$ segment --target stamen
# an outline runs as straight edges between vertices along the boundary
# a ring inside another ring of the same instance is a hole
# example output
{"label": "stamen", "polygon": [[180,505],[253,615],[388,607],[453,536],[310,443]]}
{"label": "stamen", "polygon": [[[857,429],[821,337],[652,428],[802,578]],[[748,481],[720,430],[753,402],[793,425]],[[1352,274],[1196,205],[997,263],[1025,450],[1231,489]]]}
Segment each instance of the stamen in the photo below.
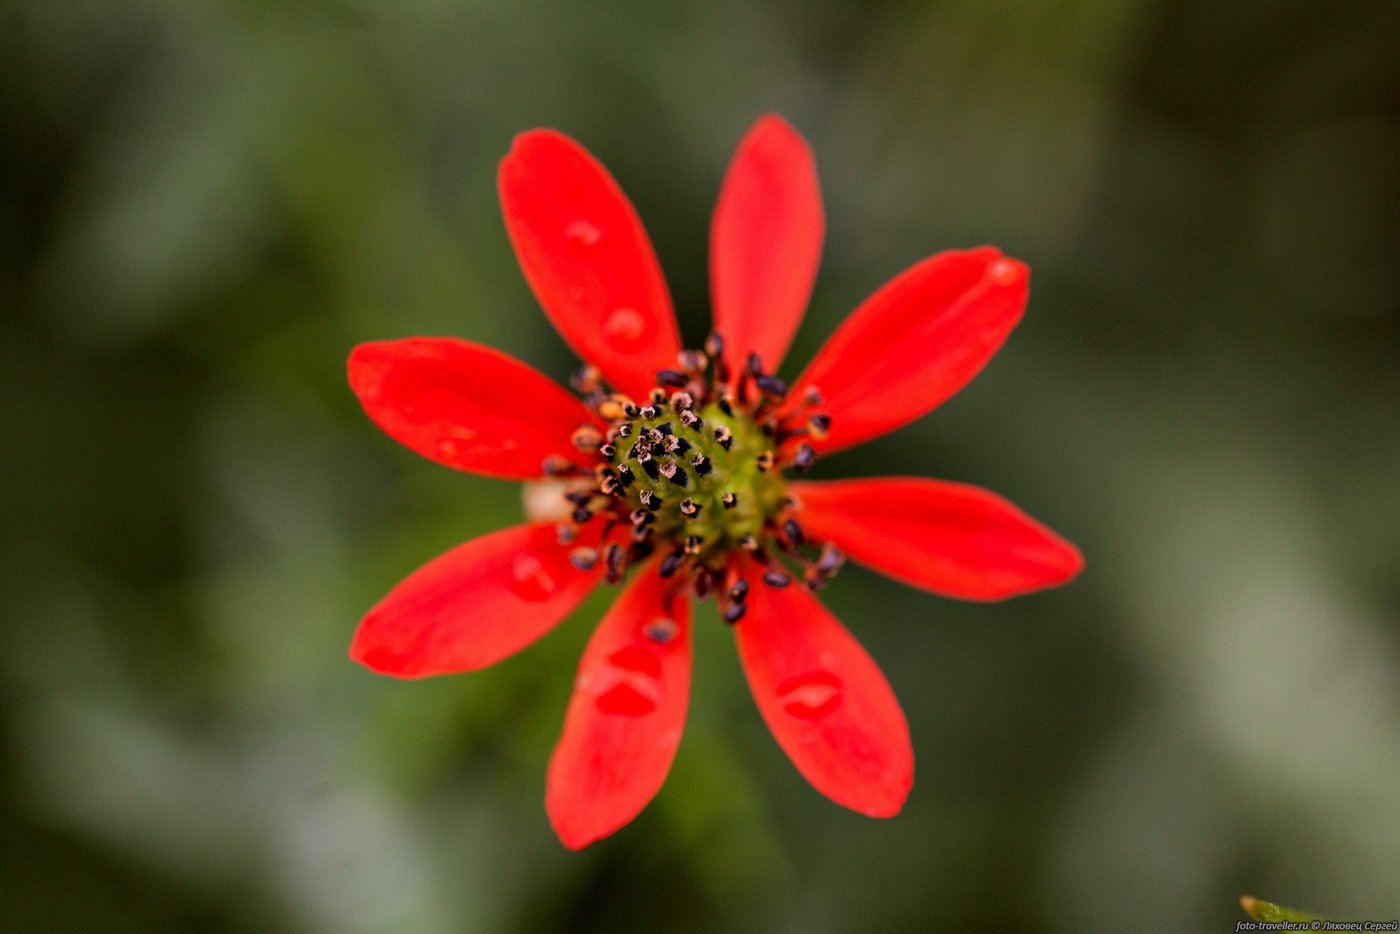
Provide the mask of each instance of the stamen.
{"label": "stamen", "polygon": [[644,452],[637,458],[647,475],[654,480],[659,478],[659,472],[657,463],[648,452]]}
{"label": "stamen", "polygon": [[722,412],[726,415],[732,417],[733,413],[732,405],[734,400],[732,395],[726,392],[720,395],[717,403]]}
{"label": "stamen", "polygon": [[659,387],[653,387],[649,394],[649,400],[653,406],[662,407],[664,406],[668,396],[665,390]]}
{"label": "stamen", "polygon": [[739,541],[739,546],[743,549],[751,552],[756,551],[759,547],[759,543],[756,537],[751,534],[745,534]]}
{"label": "stamen", "polygon": [[673,479],[676,475],[677,467],[674,462],[668,461],[660,465],[660,473],[669,480]]}
{"label": "stamen", "polygon": [[598,367],[592,364],[586,364],[571,375],[569,382],[572,388],[583,396],[598,391],[601,385],[602,375]]}
{"label": "stamen", "polygon": [[649,510],[655,511],[661,504],[660,498],[654,493],[650,491],[642,490],[639,495],[640,501],[643,507]]}
{"label": "stamen", "polygon": [[609,543],[605,554],[606,578],[610,584],[620,582],[624,568],[622,563],[623,553],[620,543]]}
{"label": "stamen", "polygon": [[673,435],[668,435],[663,445],[664,449],[669,453],[674,453],[679,447],[683,440],[677,436]]}
{"label": "stamen", "polygon": [[817,413],[810,416],[807,422],[809,431],[812,437],[818,440],[823,440],[828,436],[831,423],[831,418],[829,414],[823,413]]}
{"label": "stamen", "polygon": [[682,550],[677,550],[668,555],[661,562],[658,568],[658,575],[664,578],[668,578],[674,575],[682,563],[685,559],[685,552]]}
{"label": "stamen", "polygon": [[788,518],[782,525],[783,532],[794,545],[801,545],[805,540],[805,536],[799,524],[794,519]]}
{"label": "stamen", "polygon": [[824,576],[829,576],[835,573],[844,564],[845,556],[834,544],[828,541],[823,545],[821,554],[815,566],[816,571]]}
{"label": "stamen", "polygon": [[585,524],[593,518],[594,513],[585,507],[581,506],[571,512],[571,517],[573,521],[581,525]]}
{"label": "stamen", "polygon": [[[681,437],[677,437],[677,441],[673,453],[679,456],[683,455],[691,449],[691,445],[689,441]],[[673,450],[668,446],[667,451]]]}
{"label": "stamen", "polygon": [[771,450],[767,450],[758,455],[755,462],[756,467],[761,471],[766,471],[772,468],[775,462],[775,456]]}
{"label": "stamen", "polygon": [[703,428],[703,420],[690,409],[683,409],[679,414],[682,423],[691,429],[697,431]]}
{"label": "stamen", "polygon": [[724,341],[721,335],[717,332],[712,331],[706,338],[704,344],[704,349],[711,359],[719,359],[723,353],[724,345]]}
{"label": "stamen", "polygon": [[701,374],[705,368],[708,362],[706,355],[699,351],[686,349],[679,352],[677,358],[678,365],[685,373],[693,376]]}
{"label": "stamen", "polygon": [[689,392],[681,392],[671,396],[671,402],[673,410],[679,414],[694,407],[694,398]]}
{"label": "stamen", "polygon": [[571,437],[571,442],[576,449],[585,452],[595,452],[605,443],[603,433],[597,428],[591,425],[583,425],[574,431]]}
{"label": "stamen", "polygon": [[722,495],[721,500],[722,504],[725,509],[730,509],[734,508],[738,500],[737,495],[733,492],[727,492]]}
{"label": "stamen", "polygon": [[735,624],[744,616],[747,611],[747,603],[734,603],[725,608],[722,615],[725,622],[731,625]]}
{"label": "stamen", "polygon": [[786,382],[775,376],[763,374],[755,374],[754,379],[755,383],[762,392],[779,400],[786,396],[788,388]]}
{"label": "stamen", "polygon": [[700,511],[701,507],[694,502],[691,498],[688,497],[679,504],[679,509],[682,514],[689,518],[695,517]]}
{"label": "stamen", "polygon": [[728,452],[732,443],[732,431],[726,426],[721,425],[714,429],[714,435],[717,442]]}
{"label": "stamen", "polygon": [[605,457],[612,459],[617,454],[617,447],[613,444],[610,443],[602,445],[599,449],[599,453]]}
{"label": "stamen", "polygon": [[619,481],[624,489],[631,486],[635,480],[635,476],[630,467],[625,464],[618,464],[615,468]]}
{"label": "stamen", "polygon": [[729,598],[738,603],[742,603],[745,599],[749,590],[749,584],[747,580],[743,578],[739,578],[730,587],[728,593]]}
{"label": "stamen", "polygon": [[655,520],[657,516],[652,512],[639,508],[629,512],[629,520],[634,526],[641,527]]}
{"label": "stamen", "polygon": [[804,393],[804,400],[808,406],[813,406],[820,405],[824,399],[821,390],[815,386],[809,386]]}
{"label": "stamen", "polygon": [[709,475],[712,471],[712,465],[710,459],[697,452],[690,464],[694,467],[698,475],[703,476]]}
{"label": "stamen", "polygon": [[657,371],[656,376],[659,383],[676,388],[684,388],[688,383],[688,377],[683,373],[675,370],[667,369]]}
{"label": "stamen", "polygon": [[699,554],[703,546],[703,538],[696,536],[690,536],[685,540],[684,550],[686,554],[694,555]]}
{"label": "stamen", "polygon": [[701,565],[695,572],[692,578],[692,586],[697,600],[705,600],[712,593],[714,585],[714,578],[713,573],[708,567]]}
{"label": "stamen", "polygon": [[813,447],[809,443],[803,442],[799,446],[793,458],[793,468],[800,472],[804,472],[809,469],[815,463],[816,457],[816,453]]}
{"label": "stamen", "polygon": [[755,352],[750,352],[745,361],[745,369],[748,376],[755,377],[759,376],[763,374],[762,362],[760,356]]}
{"label": "stamen", "polygon": [[558,454],[551,454],[543,458],[541,466],[543,473],[548,476],[563,476],[574,472],[574,464],[563,456]]}
{"label": "stamen", "polygon": [[565,546],[570,544],[576,539],[578,532],[577,526],[567,523],[561,523],[556,526],[556,540],[560,546]]}
{"label": "stamen", "polygon": [[586,547],[578,547],[569,552],[569,562],[580,571],[590,571],[597,563],[600,557],[597,549]]}
{"label": "stamen", "polygon": [[648,420],[654,418],[661,413],[658,407],[653,405],[648,405],[640,409],[640,417],[645,420]]}
{"label": "stamen", "polygon": [[778,589],[785,588],[791,584],[792,579],[790,575],[780,571],[769,571],[763,574],[762,580],[765,584],[773,588]]}
{"label": "stamen", "polygon": [[657,425],[653,430],[663,437],[668,437],[673,435],[673,428],[672,423],[668,421]]}
{"label": "stamen", "polygon": [[673,484],[682,488],[687,488],[689,484],[688,474],[683,470],[675,469],[672,474],[666,477]]}

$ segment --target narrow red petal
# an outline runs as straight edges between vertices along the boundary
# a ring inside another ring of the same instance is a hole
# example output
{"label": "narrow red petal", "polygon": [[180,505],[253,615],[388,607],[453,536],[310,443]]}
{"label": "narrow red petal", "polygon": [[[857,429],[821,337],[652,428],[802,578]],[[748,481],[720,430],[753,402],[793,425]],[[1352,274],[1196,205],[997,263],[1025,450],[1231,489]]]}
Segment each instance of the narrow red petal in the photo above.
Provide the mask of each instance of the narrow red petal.
{"label": "narrow red petal", "polygon": [[870,296],[832,335],[794,386],[790,399],[801,400],[809,387],[817,387],[825,401],[821,406],[832,418],[829,436],[812,444],[821,453],[856,444],[892,430],[934,409],[968,383],[998,350],[1021,317],[1028,297],[1028,267],[990,246],[973,250],[943,252],[915,264]]}
{"label": "narrow red petal", "polygon": [[920,478],[891,477],[859,480],[793,483],[788,489],[799,505],[801,526],[808,537],[830,541],[855,560],[908,584],[955,598],[996,600],[1066,583],[1082,570],[1084,562],[1078,548],[1001,497],[977,486]]}
{"label": "narrow red petal", "polygon": [[390,436],[421,455],[449,467],[486,475],[523,479],[540,477],[544,458],[557,454],[581,466],[590,466],[597,458],[574,449],[570,434],[582,424],[597,420],[573,395],[525,363],[492,348],[452,338],[411,338],[361,344],[354,348],[348,360],[348,381],[370,418]]}
{"label": "narrow red petal", "polygon": [[349,654],[355,660],[381,674],[410,678],[480,669],[501,660],[528,646],[555,626],[585,598],[601,578],[601,568],[581,572],[568,561],[568,550],[557,544],[555,528],[552,523],[534,523],[507,528],[467,542],[443,554],[413,572],[367,613],[354,636]]}
{"label": "narrow red petal", "polygon": [[777,371],[806,309],[818,267],[824,232],[824,218],[814,158],[808,144],[788,123],[774,113],[761,117],[741,140],[723,181],[710,232],[710,269],[715,328],[725,339],[725,356],[733,373],[739,373],[750,352],[757,352],[768,372]]}
{"label": "narrow red petal", "polygon": [[669,596],[675,582],[659,577],[654,562],[629,585],[597,628],[582,656],[560,739],[552,757],[547,778],[546,809],[563,844],[576,850],[612,833],[633,819],[658,792],[669,770],[682,733],[687,708],[691,668],[690,605],[685,595]]}
{"label": "narrow red petal", "polygon": [[876,664],[838,620],[800,585],[776,590],[760,582],[761,570],[750,560],[743,565],[750,584],[747,613],[735,627],[740,658],[758,708],[777,741],[801,773],[816,789],[838,803],[871,817],[889,817],[899,812],[913,783],[913,755],[906,721],[892,690]]}
{"label": "narrow red petal", "polygon": [[537,129],[518,135],[499,168],[498,187],[507,231],[525,276],[540,304],[560,334],[581,357],[597,365],[616,388],[639,399],[654,385],[656,369],[674,368],[680,347],[677,327],[667,288],[651,244],[633,206],[604,167],[578,143],[555,130]]}

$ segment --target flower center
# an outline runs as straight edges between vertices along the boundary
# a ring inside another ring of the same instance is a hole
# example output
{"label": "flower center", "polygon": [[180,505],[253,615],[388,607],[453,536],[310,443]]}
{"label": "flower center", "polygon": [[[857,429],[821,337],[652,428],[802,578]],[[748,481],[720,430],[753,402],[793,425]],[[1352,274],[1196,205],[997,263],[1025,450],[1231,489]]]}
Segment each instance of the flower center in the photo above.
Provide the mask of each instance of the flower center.
{"label": "flower center", "polygon": [[630,565],[664,549],[658,572],[692,588],[698,599],[717,592],[724,618],[731,623],[742,617],[750,583],[739,574],[735,553],[749,553],[764,571],[761,582],[774,587],[788,586],[794,576],[788,564],[800,565],[803,581],[814,591],[835,573],[844,558],[831,544],[809,541],[792,515],[782,468],[807,469],[816,458],[808,437],[823,437],[831,422],[827,415],[810,411],[820,403],[820,394],[812,389],[795,405],[787,399],[787,386],[777,377],[764,373],[758,357],[751,354],[741,374],[730,374],[722,356],[723,340],[711,334],[705,352],[682,351],[676,370],[659,370],[656,385],[642,404],[605,389],[596,367],[585,367],[571,381],[607,427],[585,423],[573,435],[574,446],[599,457],[590,479],[564,457],[547,460],[544,469],[564,483],[564,498],[573,507],[568,520],[559,526],[560,543],[575,545],[569,555],[575,566],[587,569],[604,559],[609,581],[619,582]]}

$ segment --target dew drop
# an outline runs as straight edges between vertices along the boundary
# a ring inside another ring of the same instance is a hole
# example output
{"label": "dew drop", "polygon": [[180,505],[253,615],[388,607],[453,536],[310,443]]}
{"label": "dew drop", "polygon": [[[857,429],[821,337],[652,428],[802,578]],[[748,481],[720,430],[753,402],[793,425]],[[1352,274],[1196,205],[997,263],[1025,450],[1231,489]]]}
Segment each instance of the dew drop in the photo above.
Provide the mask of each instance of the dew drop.
{"label": "dew drop", "polygon": [[614,348],[623,352],[630,352],[641,348],[647,336],[647,322],[639,312],[629,307],[621,307],[612,311],[604,321],[603,330],[605,337]]}
{"label": "dew drop", "polygon": [[542,601],[550,598],[558,592],[560,585],[536,556],[528,554],[520,554],[515,557],[512,566],[511,589],[519,598],[530,601]]}
{"label": "dew drop", "polygon": [[565,233],[568,238],[578,244],[585,247],[591,247],[597,244],[602,238],[602,230],[591,222],[584,219],[579,219],[572,222],[567,228]]}
{"label": "dew drop", "polygon": [[816,720],[836,709],[843,701],[839,679],[829,672],[820,671],[790,679],[779,686],[776,692],[779,700],[788,714],[801,719]]}
{"label": "dew drop", "polygon": [[642,716],[656,709],[663,697],[661,662],[654,652],[639,645],[629,645],[615,652],[600,666],[588,684],[596,693],[596,705],[602,713]]}

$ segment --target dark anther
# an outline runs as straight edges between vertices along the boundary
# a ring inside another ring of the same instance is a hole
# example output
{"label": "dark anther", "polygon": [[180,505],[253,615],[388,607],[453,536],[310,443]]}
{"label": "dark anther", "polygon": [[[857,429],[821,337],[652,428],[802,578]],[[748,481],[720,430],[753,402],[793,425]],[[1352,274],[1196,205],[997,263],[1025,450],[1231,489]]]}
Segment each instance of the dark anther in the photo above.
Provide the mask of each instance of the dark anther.
{"label": "dark anther", "polygon": [[648,525],[642,525],[644,526],[634,527],[632,531],[632,537],[635,542],[641,542],[649,539],[653,533],[653,529]]}
{"label": "dark anther", "polygon": [[743,603],[733,603],[725,608],[722,615],[725,622],[732,625],[738,622],[745,614],[747,610],[747,604]]}
{"label": "dark anther", "polygon": [[726,451],[729,450],[732,442],[732,433],[728,427],[722,425],[714,428],[714,435],[717,441]]}
{"label": "dark anther", "polygon": [[707,337],[704,343],[704,351],[712,358],[717,358],[722,354],[724,347],[724,341],[721,335],[716,332],[711,332]]}
{"label": "dark anther", "polygon": [[559,545],[564,546],[571,544],[576,539],[578,532],[578,528],[572,524],[564,523],[560,523],[556,528],[556,539]]}
{"label": "dark anther", "polygon": [[596,549],[588,547],[578,547],[569,552],[569,561],[573,566],[582,571],[591,570],[597,563],[599,559],[599,553]]}
{"label": "dark anther", "polygon": [[549,454],[542,461],[542,472],[549,476],[560,476],[572,472],[574,465],[567,458],[557,454]]}
{"label": "dark anther", "polygon": [[641,409],[639,414],[642,419],[649,419],[654,418],[660,413],[658,407],[651,405],[647,405]]}
{"label": "dark anther", "polygon": [[765,584],[771,587],[779,589],[788,587],[792,580],[791,576],[783,572],[777,571],[769,571],[764,574],[762,579]]}
{"label": "dark anther", "polygon": [[776,376],[759,374],[754,377],[756,384],[760,390],[767,394],[780,399],[786,396],[788,388],[786,382]]}
{"label": "dark anther", "polygon": [[661,504],[661,498],[652,492],[643,490],[640,494],[640,501],[643,507],[650,510],[656,510]]}
{"label": "dark anther", "polygon": [[684,409],[679,413],[681,421],[690,429],[698,431],[703,427],[703,420],[690,409]]}
{"label": "dark anther", "polygon": [[667,479],[676,486],[682,488],[687,488],[689,484],[688,474],[684,470],[676,469],[672,474],[667,476]]}
{"label": "dark anther", "polygon": [[692,584],[696,599],[705,601],[712,592],[714,587],[714,574],[706,567],[701,565],[693,575]]}
{"label": "dark anther", "polygon": [[674,435],[668,435],[663,445],[665,451],[669,453],[674,453],[680,445],[681,439]]}
{"label": "dark anther", "polygon": [[700,511],[701,507],[694,502],[691,498],[687,497],[679,504],[679,511],[687,517],[695,517]]}
{"label": "dark anther", "polygon": [[653,430],[663,437],[671,436],[673,431],[672,423],[668,421],[657,425]]}
{"label": "dark anther", "polygon": [[623,414],[628,418],[636,418],[641,410],[630,400],[622,403]]}
{"label": "dark anther", "polygon": [[589,452],[596,451],[602,446],[604,439],[602,432],[597,428],[591,425],[584,425],[575,430],[571,437],[571,444],[580,451]]}
{"label": "dark anther", "polygon": [[638,441],[631,450],[630,456],[639,462],[644,462],[652,458],[652,449],[649,443],[642,441]]}
{"label": "dark anther", "polygon": [[813,406],[819,405],[823,400],[823,396],[819,388],[815,386],[810,386],[805,391],[804,396],[804,400],[808,405]]}
{"label": "dark anther", "polygon": [[687,392],[680,392],[672,396],[671,401],[672,407],[675,412],[680,413],[692,408],[694,404],[694,398]]}
{"label": "dark anther", "polygon": [[812,414],[808,419],[808,427],[812,436],[819,440],[825,439],[828,435],[831,423],[831,417],[825,413]]}
{"label": "dark anther", "polygon": [[711,461],[702,454],[697,452],[691,463],[698,475],[703,476],[710,474],[712,470],[712,466]]}
{"label": "dark anther", "polygon": [[793,466],[797,471],[804,472],[810,468],[815,462],[816,458],[816,453],[814,449],[810,444],[803,442],[798,448],[793,459]]}
{"label": "dark anther", "polygon": [[605,495],[612,496],[620,491],[622,487],[620,480],[614,475],[604,477],[600,482],[600,491]]}
{"label": "dark anther", "polygon": [[631,434],[633,427],[632,423],[626,422],[617,426],[616,430],[617,436],[623,438],[627,437]]}
{"label": "dark anther", "polygon": [[688,452],[691,448],[690,443],[684,438],[677,437],[674,449],[668,447],[667,449],[679,456]]}
{"label": "dark anther", "polygon": [[658,407],[662,407],[665,405],[668,395],[665,390],[660,387],[653,387],[649,394],[649,400],[652,405]]}
{"label": "dark anther", "polygon": [[703,546],[703,538],[696,536],[691,536],[686,539],[684,547],[685,552],[692,555],[699,554]]}
{"label": "dark anther", "polygon": [[565,499],[576,506],[581,506],[586,504],[592,497],[593,493],[589,490],[569,490],[564,495]]}
{"label": "dark anther", "polygon": [[655,552],[655,546],[653,542],[649,540],[641,540],[635,541],[628,547],[628,561],[629,565],[645,559]]}
{"label": "dark anther", "polygon": [[615,468],[619,481],[623,488],[629,487],[635,480],[635,476],[629,466],[625,464],[621,464]]}
{"label": "dark anther", "polygon": [[749,584],[747,580],[743,578],[739,578],[731,586],[728,592],[730,599],[741,604],[745,599],[749,590]]}
{"label": "dark anther", "polygon": [[815,566],[816,571],[824,576],[834,574],[844,562],[845,556],[836,546],[828,542],[823,545],[821,554]]}
{"label": "dark anther", "polygon": [[746,372],[751,376],[760,376],[763,372],[761,357],[755,352],[751,352],[747,357],[745,363]]}
{"label": "dark anther", "polygon": [[793,519],[788,519],[782,523],[782,529],[789,541],[796,545],[801,545],[805,540],[805,536],[799,524]]}
{"label": "dark anther", "polygon": [[608,545],[605,556],[606,570],[606,577],[609,583],[616,583],[621,580],[623,567],[622,563],[623,553],[621,545],[615,542]]}
{"label": "dark anther", "polygon": [[639,507],[629,513],[629,521],[635,526],[643,526],[655,520],[655,514]]}
{"label": "dark anther", "polygon": [[746,534],[740,539],[739,544],[741,548],[747,551],[756,551],[759,547],[759,543],[756,537],[751,534]]}
{"label": "dark anther", "polygon": [[683,350],[678,353],[677,360],[679,366],[685,373],[694,375],[702,372],[707,364],[708,360],[702,352],[694,350]]}
{"label": "dark anther", "polygon": [[737,495],[733,492],[727,492],[722,495],[721,499],[724,509],[732,509],[737,503]]}
{"label": "dark anther", "polygon": [[656,372],[657,381],[662,384],[676,388],[682,388],[686,386],[688,382],[688,377],[683,373],[675,370],[667,369],[663,369]]}
{"label": "dark anther", "polygon": [[673,552],[665,557],[661,562],[658,569],[659,576],[666,578],[673,576],[679,568],[685,558],[685,552],[677,550]]}
{"label": "dark anther", "polygon": [[657,463],[648,453],[644,459],[639,459],[644,470],[651,479],[658,479],[659,475],[659,471]]}
{"label": "dark anther", "polygon": [[616,455],[617,451],[616,446],[612,444],[604,444],[599,449],[599,453],[610,459]]}
{"label": "dark anther", "polygon": [[764,451],[756,458],[755,463],[759,470],[764,471],[771,469],[775,461],[774,455],[772,451]]}
{"label": "dark anther", "polygon": [[725,415],[732,417],[733,413],[732,406],[732,396],[727,393],[723,393],[718,400],[718,406]]}
{"label": "dark anther", "polygon": [[668,461],[660,465],[660,473],[668,479],[672,479],[676,474],[677,466],[674,462]]}
{"label": "dark anther", "polygon": [[573,373],[570,378],[570,385],[578,392],[585,395],[598,390],[601,379],[601,372],[598,367],[588,363]]}
{"label": "dark anther", "polygon": [[571,517],[573,521],[581,525],[587,523],[592,519],[594,514],[587,508],[580,506],[571,512]]}

